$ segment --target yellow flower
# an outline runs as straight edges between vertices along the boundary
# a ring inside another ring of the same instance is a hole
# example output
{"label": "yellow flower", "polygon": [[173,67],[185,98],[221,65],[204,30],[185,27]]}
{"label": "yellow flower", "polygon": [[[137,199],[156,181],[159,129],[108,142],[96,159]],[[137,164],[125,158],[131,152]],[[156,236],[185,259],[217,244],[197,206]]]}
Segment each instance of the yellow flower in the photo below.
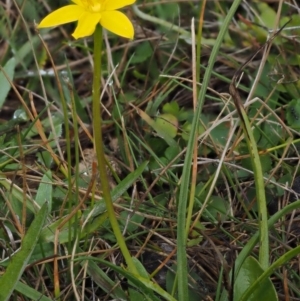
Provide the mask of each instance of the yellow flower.
{"label": "yellow flower", "polygon": [[125,14],[124,14],[117,10],[128,5],[133,4],[136,0],[72,0],[73,4],[65,6],[54,11],[44,18],[38,26],[40,28],[52,27],[76,21],[78,21],[78,24],[72,36],[76,39],[92,35],[95,30],[95,28],[98,23],[106,29],[120,36],[132,39],[134,35],[134,31],[132,23]]}

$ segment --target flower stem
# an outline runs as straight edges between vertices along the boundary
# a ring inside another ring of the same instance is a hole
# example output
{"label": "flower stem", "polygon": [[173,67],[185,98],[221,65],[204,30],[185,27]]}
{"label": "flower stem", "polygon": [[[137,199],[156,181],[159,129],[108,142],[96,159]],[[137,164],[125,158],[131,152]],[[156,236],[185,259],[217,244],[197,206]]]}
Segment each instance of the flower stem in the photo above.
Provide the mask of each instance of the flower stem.
{"label": "flower stem", "polygon": [[128,249],[126,245],[117,221],[110,192],[109,182],[107,177],[106,164],[104,152],[102,130],[102,125],[101,110],[100,99],[101,77],[102,36],[102,27],[98,24],[94,33],[94,53],[93,96],[92,100],[93,106],[93,121],[94,143],[96,151],[97,160],[98,164],[98,169],[100,176],[101,188],[103,193],[103,197],[105,201],[106,207],[111,225],[118,244],[126,262],[130,272],[138,275],[138,272],[134,264]]}

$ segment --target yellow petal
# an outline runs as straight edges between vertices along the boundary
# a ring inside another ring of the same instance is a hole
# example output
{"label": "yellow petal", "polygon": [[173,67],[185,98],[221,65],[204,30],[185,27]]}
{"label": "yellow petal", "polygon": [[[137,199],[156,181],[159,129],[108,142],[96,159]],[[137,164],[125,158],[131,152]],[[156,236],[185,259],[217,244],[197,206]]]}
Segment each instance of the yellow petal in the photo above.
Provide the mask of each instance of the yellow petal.
{"label": "yellow petal", "polygon": [[72,22],[77,21],[82,13],[83,13],[83,9],[77,5],[68,5],[56,10],[48,15],[42,20],[38,26],[38,28],[41,28],[52,27]]}
{"label": "yellow petal", "polygon": [[[86,8],[86,4],[81,0],[71,0],[72,2],[83,8]],[[101,1],[103,0],[99,0]]]}
{"label": "yellow petal", "polygon": [[99,23],[102,14],[98,13],[96,13],[84,12],[80,17],[78,21],[78,24],[72,36],[76,39],[92,35],[94,33],[97,23]]}
{"label": "yellow petal", "polygon": [[80,6],[84,6],[82,4],[82,1],[80,0],[71,0],[72,2]]}
{"label": "yellow petal", "polygon": [[[101,17],[100,24],[106,29],[118,35],[126,38],[133,39],[134,34],[134,30],[133,26],[131,22],[126,15],[118,11],[106,11],[102,12]],[[122,0],[119,0],[115,2],[119,2]]]}
{"label": "yellow petal", "polygon": [[105,10],[109,11],[110,10],[115,10],[132,4],[135,3],[136,0],[107,0],[107,2],[105,4]]}

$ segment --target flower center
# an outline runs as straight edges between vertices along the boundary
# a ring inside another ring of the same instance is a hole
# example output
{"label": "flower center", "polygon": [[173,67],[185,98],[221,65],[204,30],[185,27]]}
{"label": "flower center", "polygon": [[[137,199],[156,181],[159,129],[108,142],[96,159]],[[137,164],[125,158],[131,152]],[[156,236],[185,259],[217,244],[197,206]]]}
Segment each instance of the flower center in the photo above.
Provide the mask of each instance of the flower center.
{"label": "flower center", "polygon": [[82,0],[83,5],[85,6],[87,10],[91,11],[96,13],[101,11],[101,0]]}

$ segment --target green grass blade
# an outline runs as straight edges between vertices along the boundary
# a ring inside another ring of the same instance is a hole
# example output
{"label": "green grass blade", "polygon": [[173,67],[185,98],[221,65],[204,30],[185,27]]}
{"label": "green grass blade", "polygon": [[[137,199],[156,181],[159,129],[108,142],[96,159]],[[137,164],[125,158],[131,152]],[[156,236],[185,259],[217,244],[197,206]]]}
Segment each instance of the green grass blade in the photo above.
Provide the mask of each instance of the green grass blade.
{"label": "green grass blade", "polygon": [[250,123],[246,114],[246,113],[242,107],[241,110],[243,117],[244,123],[241,123],[244,125],[243,128],[253,167],[255,184],[256,190],[256,196],[258,205],[259,213],[259,225],[260,241],[259,258],[259,262],[261,266],[264,270],[268,268],[269,264],[269,248],[268,223],[267,225],[268,220],[266,199],[264,183],[262,168],[260,158],[258,152],[257,146]]}
{"label": "green grass blade", "polygon": [[209,59],[208,66],[204,76],[202,86],[200,92],[198,106],[193,121],[184,164],[182,178],[182,182],[180,190],[178,206],[178,218],[177,237],[177,241],[178,281],[178,301],[184,301],[188,300],[188,280],[187,269],[186,246],[186,233],[185,229],[186,225],[186,212],[189,188],[190,184],[190,174],[191,170],[192,156],[198,128],[200,121],[200,116],[204,101],[207,88],[212,74],[212,70],[220,48],[222,42],[235,12],[240,4],[241,0],[235,0],[232,5],[223,23]]}
{"label": "green grass blade", "polygon": [[45,296],[43,296],[43,294],[39,292],[25,284],[21,282],[18,282],[16,285],[15,290],[19,292],[23,295],[27,297],[32,301],[53,301],[53,300]]}
{"label": "green grass blade", "polygon": [[[5,65],[2,72],[0,72],[0,107],[1,109],[11,88],[11,86],[6,77],[6,76],[12,81],[14,76],[14,72],[16,63],[15,58],[11,58]],[[3,72],[4,70],[5,74]]]}
{"label": "green grass blade", "polygon": [[111,268],[111,269],[127,278],[129,281],[141,291],[151,298],[150,300],[159,300],[157,296],[153,293],[156,293],[163,297],[166,300],[171,301],[175,301],[177,300],[160,287],[160,286],[149,279],[133,273],[127,271],[126,269],[119,267],[112,263],[101,259],[100,258],[88,257],[81,257],[77,259],[75,259],[75,261],[80,260],[87,260],[95,262],[99,262]]}
{"label": "green grass blade", "polygon": [[[84,218],[88,217],[92,209],[93,213],[91,217],[93,221],[87,223],[81,233],[81,237],[84,237],[100,228],[107,217],[106,206],[103,200],[96,204],[93,208],[84,212]],[[145,161],[138,166],[133,172],[128,175],[111,191],[111,196],[114,203],[119,197],[125,193],[130,186],[140,177],[142,173],[145,169],[148,164],[148,161]],[[42,230],[40,240],[42,242],[50,242],[54,241],[55,237],[55,232],[64,218],[63,217],[50,224]],[[61,230],[59,235],[59,239],[60,243],[64,243],[68,242],[69,238],[68,234],[66,230],[70,225],[65,225]],[[70,221],[71,226],[73,227],[76,218],[72,218]],[[74,235],[72,234],[71,238],[74,239]],[[78,227],[76,223],[74,227]]]}
{"label": "green grass blade", "polygon": [[11,262],[8,266],[4,274],[0,279],[0,300],[5,301],[9,299],[19,280],[36,245],[39,237],[40,232],[44,224],[48,211],[48,205],[49,204],[45,203],[36,216],[23,239],[20,250],[13,256]]}
{"label": "green grass blade", "polygon": [[[87,269],[87,273],[91,276],[93,280],[96,284],[113,298],[122,300],[126,300],[126,294],[119,285],[108,276],[104,270],[100,268],[98,264],[92,260],[88,261]],[[82,260],[81,265],[81,266],[85,266],[86,262]],[[80,252],[83,252],[83,250],[79,248]]]}

